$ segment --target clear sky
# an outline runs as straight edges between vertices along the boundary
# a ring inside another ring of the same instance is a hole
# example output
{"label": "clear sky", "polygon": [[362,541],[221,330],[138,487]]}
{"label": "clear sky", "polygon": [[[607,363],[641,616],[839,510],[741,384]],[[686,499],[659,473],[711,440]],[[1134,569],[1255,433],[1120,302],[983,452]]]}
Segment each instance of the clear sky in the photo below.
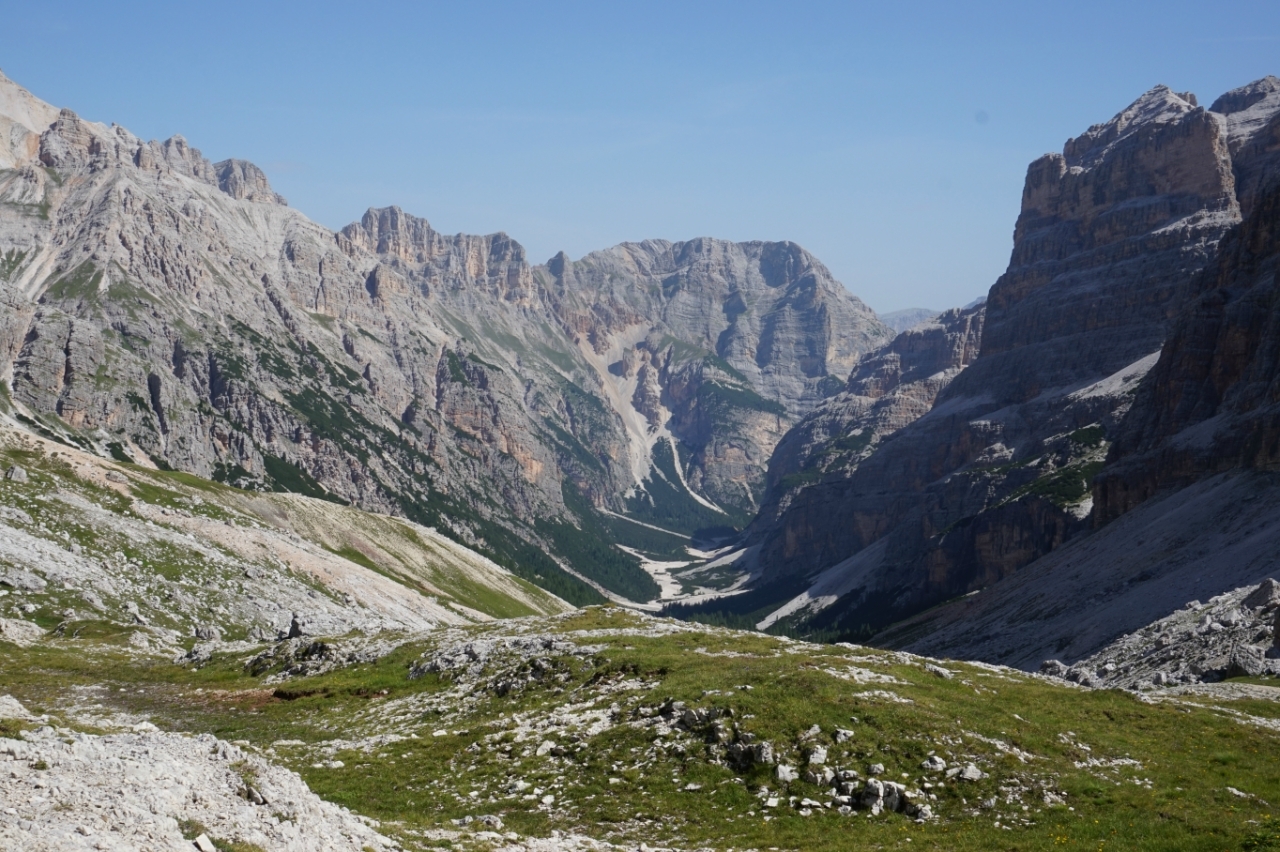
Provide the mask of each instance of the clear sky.
{"label": "clear sky", "polygon": [[959,305],[985,293],[1007,263],[1026,163],[1117,112],[1155,83],[1195,92],[1206,107],[1220,92],[1280,70],[1280,2],[835,3],[801,2],[369,2],[7,3],[0,26],[0,69],[43,99],[153,139],[180,133],[213,160],[238,156],[258,163],[293,206],[334,229],[358,218],[367,207],[397,204],[448,233],[508,231],[541,263],[563,248],[572,258],[628,239],[709,237],[796,241],[817,255],[849,288],[878,310]]}

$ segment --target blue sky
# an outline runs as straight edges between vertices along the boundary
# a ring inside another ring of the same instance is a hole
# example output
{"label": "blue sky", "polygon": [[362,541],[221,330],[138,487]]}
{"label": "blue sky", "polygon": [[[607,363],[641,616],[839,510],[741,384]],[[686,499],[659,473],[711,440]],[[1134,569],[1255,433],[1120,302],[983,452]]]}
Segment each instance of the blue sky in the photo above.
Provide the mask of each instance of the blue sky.
{"label": "blue sky", "polygon": [[1196,92],[1205,106],[1223,91],[1280,70],[1280,3],[809,3],[801,2],[495,3],[43,3],[6,8],[0,35],[0,69],[43,99],[153,139],[180,133],[213,160],[237,156],[257,162],[294,207],[334,229],[359,217],[367,207],[397,204],[446,232],[509,232],[539,263],[563,248],[572,258],[628,239],[712,237],[798,241],[876,310],[960,305],[985,292],[1007,263],[1026,163],[1119,110],[1155,83]]}

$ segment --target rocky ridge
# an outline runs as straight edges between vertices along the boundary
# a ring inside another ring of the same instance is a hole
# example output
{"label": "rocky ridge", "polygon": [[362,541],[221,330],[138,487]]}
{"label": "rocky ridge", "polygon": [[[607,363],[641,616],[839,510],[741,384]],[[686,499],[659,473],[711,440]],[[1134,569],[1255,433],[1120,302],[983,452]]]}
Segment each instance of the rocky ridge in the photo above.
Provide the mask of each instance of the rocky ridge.
{"label": "rocky ridge", "polygon": [[137,656],[199,660],[227,647],[250,649],[285,638],[352,633],[397,635],[506,616],[565,611],[569,605],[439,534],[406,521],[369,516],[354,509],[295,495],[256,495],[158,473],[126,468],[1,425],[0,444],[8,457],[23,460],[7,467],[0,487],[0,636],[22,646],[87,629],[116,631]]}
{"label": "rocky ridge", "polygon": [[985,308],[981,306],[968,309],[951,309],[910,327],[886,345],[859,358],[842,392],[825,400],[785,434],[771,455],[764,504],[753,523],[753,530],[768,529],[805,485],[827,475],[848,476],[860,461],[876,451],[881,441],[927,413],[939,393],[976,357],[981,340]]}
{"label": "rocky ridge", "polygon": [[1276,437],[1276,355],[1275,268],[1278,249],[1276,218],[1280,194],[1273,188],[1256,201],[1249,216],[1223,240],[1219,256],[1194,284],[1197,294],[1174,324],[1164,348],[1134,392],[1128,415],[1110,433],[1115,437],[1091,486],[1092,512],[1084,535],[970,599],[945,606],[896,626],[882,637],[885,641],[926,653],[941,651],[1033,666],[1036,654],[1072,660],[1095,657],[1113,639],[1162,618],[1192,597],[1207,598],[1276,572],[1275,545],[1280,529],[1274,520],[1280,494],[1274,468]]}
{"label": "rocky ridge", "polygon": [[860,355],[893,336],[869,308],[846,292],[817,259],[793,243],[734,243],[706,238],[679,243],[652,240],[595,252],[575,262],[560,254],[536,274],[549,275],[559,317],[590,359],[599,361],[601,377],[627,422],[637,483],[648,473],[650,448],[665,437],[674,438],[688,459],[681,462],[684,481],[711,502],[748,516],[758,508],[767,456],[788,426],[832,393]]}

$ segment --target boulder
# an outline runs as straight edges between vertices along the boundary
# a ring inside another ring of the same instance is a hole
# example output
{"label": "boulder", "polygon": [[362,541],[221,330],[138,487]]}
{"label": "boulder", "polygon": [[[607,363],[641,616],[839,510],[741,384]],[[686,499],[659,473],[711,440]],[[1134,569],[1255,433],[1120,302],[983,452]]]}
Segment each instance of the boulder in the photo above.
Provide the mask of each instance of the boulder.
{"label": "boulder", "polygon": [[40,592],[46,588],[47,584],[45,580],[32,572],[17,568],[11,568],[0,574],[0,586],[5,586],[22,591]]}
{"label": "boulder", "polygon": [[758,764],[765,765],[772,765],[776,763],[776,755],[772,743],[765,741],[754,745],[751,750],[753,761]]}
{"label": "boulder", "polygon": [[809,768],[805,773],[804,780],[808,783],[823,786],[829,786],[834,779],[835,775],[834,771],[828,767]]}
{"label": "boulder", "polygon": [[23,484],[29,482],[29,477],[25,469],[17,465],[12,465],[5,472],[5,479],[16,483]]}
{"label": "boulder", "polygon": [[194,637],[203,641],[221,641],[222,635],[221,630],[218,626],[208,623],[197,625],[194,629]]}
{"label": "boulder", "polygon": [[1280,606],[1280,583],[1272,578],[1266,578],[1256,589],[1243,599],[1242,606],[1252,608],[1259,608],[1270,609]]}
{"label": "boulder", "polygon": [[1049,676],[1066,679],[1071,671],[1069,667],[1061,661],[1053,659],[1043,661],[1039,669],[1040,673]]}

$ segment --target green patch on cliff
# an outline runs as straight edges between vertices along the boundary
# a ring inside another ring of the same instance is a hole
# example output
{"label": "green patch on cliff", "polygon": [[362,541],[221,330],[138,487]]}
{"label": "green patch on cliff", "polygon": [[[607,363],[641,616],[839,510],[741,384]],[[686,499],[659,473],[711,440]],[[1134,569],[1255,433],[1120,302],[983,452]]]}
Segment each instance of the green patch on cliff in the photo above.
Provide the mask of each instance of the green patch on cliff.
{"label": "green patch on cliff", "polygon": [[1086,448],[1095,448],[1100,447],[1105,438],[1105,432],[1102,426],[1098,425],[1094,425],[1079,429],[1073,432],[1068,436],[1070,440]]}
{"label": "green patch on cliff", "polygon": [[20,267],[27,257],[27,252],[13,248],[0,255],[0,279],[9,280],[17,269]]}
{"label": "green patch on cliff", "polygon": [[1102,470],[1105,462],[1098,460],[1069,466],[1047,476],[1039,478],[1023,489],[1024,493],[1036,494],[1044,497],[1061,507],[1078,504],[1088,496],[1093,478]]}
{"label": "green patch on cliff", "polygon": [[270,478],[272,490],[294,493],[346,505],[346,501],[332,494],[302,468],[281,458],[264,452],[263,457],[265,471]]}
{"label": "green patch on cliff", "polygon": [[779,479],[779,484],[782,489],[787,491],[802,488],[820,481],[823,474],[822,470],[816,467],[809,467],[796,472],[785,475]]}
{"label": "green patch on cliff", "polygon": [[781,417],[786,415],[786,407],[779,402],[766,399],[747,386],[727,385],[711,379],[700,384],[696,392],[697,402],[714,422],[718,422],[733,409],[761,412]]}
{"label": "green patch on cliff", "polygon": [[43,298],[52,301],[84,301],[97,298],[99,285],[103,274],[89,261],[85,261],[71,271],[60,276],[46,287]]}
{"label": "green patch on cliff", "polygon": [[451,349],[445,349],[446,363],[451,382],[470,387],[472,384],[468,378],[463,368],[461,361],[456,353]]}

